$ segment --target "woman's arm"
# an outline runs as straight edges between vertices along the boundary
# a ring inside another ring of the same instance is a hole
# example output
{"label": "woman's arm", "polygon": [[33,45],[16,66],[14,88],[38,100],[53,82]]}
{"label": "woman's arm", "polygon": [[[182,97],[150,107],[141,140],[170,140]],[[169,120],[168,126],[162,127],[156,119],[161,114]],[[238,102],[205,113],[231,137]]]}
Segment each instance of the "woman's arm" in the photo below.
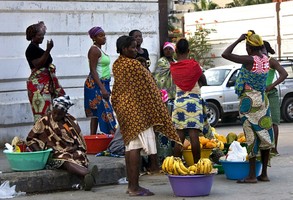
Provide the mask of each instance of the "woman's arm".
{"label": "woman's arm", "polygon": [[108,99],[109,98],[109,94],[107,90],[105,88],[103,84],[100,80],[97,72],[96,69],[98,62],[98,61],[101,56],[101,51],[97,48],[93,46],[89,49],[88,56],[89,62],[90,72],[94,80],[98,85],[101,91],[101,93],[104,99]]}
{"label": "woman's arm", "polygon": [[39,69],[40,68],[44,67],[44,65],[49,57],[51,49],[53,48],[54,44],[53,40],[48,40],[47,43],[47,47],[45,52],[44,53],[41,57],[31,61],[35,68]]}
{"label": "woman's arm", "polygon": [[252,65],[253,63],[253,58],[250,56],[242,56],[234,54],[232,54],[233,51],[236,46],[246,38],[246,34],[242,34],[238,39],[225,49],[223,53],[222,52],[222,57],[233,62],[242,64],[247,65]]}
{"label": "woman's arm", "polygon": [[284,68],[280,65],[278,61],[277,62],[274,58],[270,58],[269,62],[270,68],[274,69],[278,71],[279,75],[278,79],[266,88],[266,92],[270,91],[271,90],[276,86],[285,80],[288,75],[288,74]]}

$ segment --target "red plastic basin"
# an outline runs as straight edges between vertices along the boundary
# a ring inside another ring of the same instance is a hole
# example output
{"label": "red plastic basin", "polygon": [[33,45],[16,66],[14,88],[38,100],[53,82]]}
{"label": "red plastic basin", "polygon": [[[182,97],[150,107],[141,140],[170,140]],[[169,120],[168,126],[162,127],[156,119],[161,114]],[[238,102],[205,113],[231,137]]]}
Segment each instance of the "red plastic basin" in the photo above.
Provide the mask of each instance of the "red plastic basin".
{"label": "red plastic basin", "polygon": [[96,154],[102,151],[105,151],[110,143],[114,136],[113,134],[99,134],[95,135],[90,135],[84,136],[85,141],[87,146],[87,154]]}

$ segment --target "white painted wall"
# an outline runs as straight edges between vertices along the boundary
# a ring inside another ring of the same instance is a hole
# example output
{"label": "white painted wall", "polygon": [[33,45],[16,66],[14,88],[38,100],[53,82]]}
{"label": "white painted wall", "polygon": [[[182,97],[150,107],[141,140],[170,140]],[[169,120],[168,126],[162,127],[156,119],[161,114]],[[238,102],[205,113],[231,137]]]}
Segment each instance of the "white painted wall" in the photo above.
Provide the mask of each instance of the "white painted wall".
{"label": "white painted wall", "polygon": [[[207,11],[188,13],[184,14],[185,22],[185,32],[194,32],[195,30],[196,24],[204,24],[204,27],[216,29],[216,33],[212,33],[209,37],[209,40],[213,48],[211,53],[215,54],[215,58],[214,63],[216,66],[228,64],[232,63],[222,58],[221,55],[225,48],[237,39],[241,34],[245,33],[249,30],[254,30],[256,33],[261,35],[263,39],[269,41],[271,45],[276,51],[275,57],[279,55],[284,56],[293,56],[293,11],[293,1],[290,2],[285,2],[281,3],[280,18],[281,44],[281,52],[278,52],[277,39],[277,26],[276,3],[263,4],[250,6],[231,8],[213,10]],[[245,44],[244,42],[236,47],[234,52],[240,54],[246,54],[245,48]]]}
{"label": "white painted wall", "polygon": [[[32,114],[28,100],[26,88],[26,80],[30,74],[30,69],[25,58],[25,51],[29,43],[26,39],[25,31],[28,26],[39,21],[44,21],[47,27],[47,33],[44,40],[52,38],[54,42],[54,47],[51,52],[54,62],[57,67],[57,75],[67,94],[69,94],[76,104],[69,110],[73,115],[78,118],[82,131],[86,136],[89,132],[89,120],[85,118],[83,103],[83,85],[86,77],[89,72],[87,57],[88,50],[92,43],[86,32],[93,26],[102,26],[106,33],[107,37],[107,42],[103,49],[109,54],[113,63],[118,56],[116,52],[116,41],[119,36],[126,34],[133,29],[140,29],[143,33],[144,41],[142,46],[148,49],[151,57],[152,63],[151,69],[153,69],[158,58],[159,54],[159,21],[158,1],[154,0],[92,1],[27,1],[1,0],[0,5],[0,98],[0,149],[5,142],[10,142],[14,136],[19,136],[24,139],[33,125],[33,119]],[[41,46],[44,48],[46,43]]]}

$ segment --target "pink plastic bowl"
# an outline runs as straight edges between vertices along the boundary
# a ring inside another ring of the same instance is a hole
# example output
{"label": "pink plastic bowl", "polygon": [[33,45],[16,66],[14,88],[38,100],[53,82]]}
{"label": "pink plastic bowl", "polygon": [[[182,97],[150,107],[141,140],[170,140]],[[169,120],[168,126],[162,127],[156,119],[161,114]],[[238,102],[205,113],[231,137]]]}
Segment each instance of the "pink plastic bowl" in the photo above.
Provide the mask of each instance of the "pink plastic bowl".
{"label": "pink plastic bowl", "polygon": [[209,195],[211,190],[214,178],[214,174],[209,174],[211,175],[194,175],[186,176],[172,175],[168,175],[169,180],[173,191],[176,196],[187,197],[205,196]]}

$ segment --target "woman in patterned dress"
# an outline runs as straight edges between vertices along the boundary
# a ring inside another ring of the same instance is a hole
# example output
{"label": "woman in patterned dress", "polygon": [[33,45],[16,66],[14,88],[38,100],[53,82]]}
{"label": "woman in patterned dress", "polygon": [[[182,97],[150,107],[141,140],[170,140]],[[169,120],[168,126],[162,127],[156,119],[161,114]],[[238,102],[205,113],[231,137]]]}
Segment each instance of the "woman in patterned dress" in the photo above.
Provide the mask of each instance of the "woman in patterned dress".
{"label": "woman in patterned dress", "polygon": [[31,42],[27,48],[25,54],[29,65],[31,70],[31,74],[27,81],[27,85],[28,95],[32,110],[35,122],[51,110],[52,99],[66,94],[62,87],[59,83],[57,78],[55,74],[56,67],[52,64],[53,60],[50,53],[54,45],[53,40],[47,40],[47,47],[45,51],[38,46],[43,42],[46,29],[44,23],[40,22],[41,23],[30,25],[26,30],[26,39]]}
{"label": "woman in patterned dress", "polygon": [[[235,91],[240,100],[239,113],[246,139],[250,168],[248,177],[242,180],[236,181],[239,183],[257,183],[257,181],[269,181],[267,173],[267,167],[269,159],[270,151],[274,146],[274,135],[272,125],[271,115],[269,107],[269,102],[265,94],[267,77],[270,66],[268,57],[261,51],[264,44],[262,38],[251,30],[247,34],[243,34],[222,53],[222,57],[231,61],[242,64],[241,68],[236,81]],[[233,54],[232,52],[236,46],[246,39],[246,50],[249,55],[241,55]],[[262,165],[262,172],[260,176],[256,177],[255,169],[256,157],[260,150]]]}
{"label": "woman in patterned dress", "polygon": [[105,31],[100,27],[93,27],[87,32],[93,41],[93,45],[89,48],[88,55],[90,72],[85,82],[84,89],[84,102],[85,112],[86,116],[91,118],[90,125],[90,134],[94,136],[97,132],[98,125],[102,133],[110,134],[114,134],[116,129],[116,121],[113,114],[113,110],[110,101],[110,83],[111,79],[110,66],[110,58],[101,48],[106,42]]}
{"label": "woman in patterned dress", "polygon": [[[166,105],[171,116],[171,114],[173,105],[176,93],[176,87],[172,79],[170,69],[170,63],[175,62],[174,56],[175,50],[175,46],[173,43],[169,42],[165,42],[162,50],[163,56],[158,60],[157,65],[154,72],[153,71],[153,75],[159,88],[160,89],[167,92],[167,96]],[[162,134],[161,133],[157,133],[156,135],[157,139],[157,146],[159,165],[161,165],[165,157],[169,156],[173,154],[171,141]]]}
{"label": "woman in patterned dress", "polygon": [[[176,86],[176,97],[174,103],[174,108],[172,114],[172,120],[175,125],[178,134],[183,144],[185,137],[185,133],[188,132],[190,139],[191,147],[194,163],[197,163],[200,158],[201,152],[200,144],[199,139],[199,134],[202,133],[206,135],[206,137],[210,137],[211,130],[208,121],[206,113],[205,102],[201,97],[201,90],[199,86],[206,85],[206,80],[204,75],[198,62],[193,59],[189,59],[189,45],[187,39],[180,39],[176,44],[177,63],[171,63],[171,67],[170,67],[172,78]],[[174,156],[182,157],[182,148],[177,144],[175,144],[174,152]]]}
{"label": "woman in patterned dress", "polygon": [[86,153],[86,145],[80,128],[75,118],[67,112],[68,110],[73,104],[68,96],[66,95],[53,99],[53,110],[38,120],[33,127],[27,137],[27,145],[31,151],[38,151],[49,148],[53,149],[52,157],[48,159],[47,166],[50,169],[64,169],[84,179],[84,190],[90,190],[94,184],[98,171],[97,166],[94,166],[91,171],[88,168],[89,162]]}

